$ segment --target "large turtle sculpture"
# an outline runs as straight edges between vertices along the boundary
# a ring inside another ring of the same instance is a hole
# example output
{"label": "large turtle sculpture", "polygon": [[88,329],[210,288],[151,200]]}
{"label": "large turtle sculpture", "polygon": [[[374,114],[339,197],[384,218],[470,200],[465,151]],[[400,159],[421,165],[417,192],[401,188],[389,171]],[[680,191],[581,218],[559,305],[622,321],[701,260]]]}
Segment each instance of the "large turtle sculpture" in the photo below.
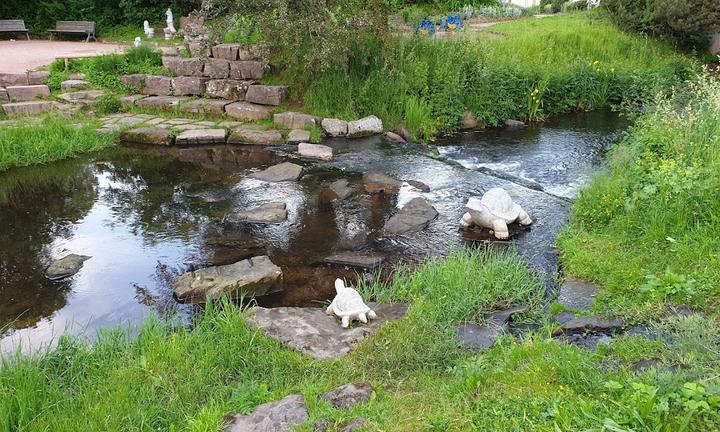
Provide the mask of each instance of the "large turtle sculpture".
{"label": "large turtle sculpture", "polygon": [[336,279],[335,286],[337,294],[333,301],[327,308],[326,313],[330,315],[333,314],[340,318],[342,323],[342,328],[348,328],[350,324],[353,320],[357,320],[363,323],[367,323],[369,319],[375,319],[376,315],[374,311],[366,305],[358,292],[354,288],[346,287],[344,281],[340,279]]}
{"label": "large turtle sculpture", "polygon": [[469,199],[466,205],[467,213],[466,212],[460,221],[461,228],[468,229],[474,225],[478,225],[493,230],[495,238],[502,239],[508,239],[509,235],[508,224],[518,222],[522,225],[530,225],[532,221],[527,212],[522,209],[522,207],[513,201],[508,192],[501,188],[492,188],[485,193],[480,199],[473,197]]}

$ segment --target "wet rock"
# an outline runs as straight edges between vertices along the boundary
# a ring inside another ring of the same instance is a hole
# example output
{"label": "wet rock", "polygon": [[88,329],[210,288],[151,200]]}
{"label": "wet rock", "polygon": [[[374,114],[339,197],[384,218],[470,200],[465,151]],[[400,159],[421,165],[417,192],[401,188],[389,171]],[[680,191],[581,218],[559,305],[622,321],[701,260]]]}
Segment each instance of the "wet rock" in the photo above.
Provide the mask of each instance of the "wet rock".
{"label": "wet rock", "polygon": [[144,82],[143,93],[150,95],[161,96],[167,96],[172,94],[172,78],[164,76],[146,76]]}
{"label": "wet rock", "polygon": [[182,76],[194,76],[199,77],[203,76],[203,70],[205,62],[200,58],[190,58],[186,59],[180,59],[177,64],[176,69],[177,75]]}
{"label": "wet rock", "polygon": [[375,116],[369,116],[359,120],[348,122],[348,138],[356,138],[370,136],[383,133],[383,125],[381,120]]}
{"label": "wet rock", "polygon": [[235,298],[246,296],[251,297],[264,295],[277,288],[282,280],[283,271],[266,256],[259,256],[228,265],[204,268],[186,273],[175,279],[173,286],[176,297],[182,300],[206,300],[219,298],[223,295],[228,294]]}
{"label": "wet rock", "polygon": [[292,144],[298,144],[302,142],[306,142],[310,140],[311,136],[309,131],[301,129],[292,129],[288,134],[287,139],[287,143]]}
{"label": "wet rock", "polygon": [[227,133],[224,129],[191,129],[182,132],[177,136],[175,141],[177,146],[205,145],[218,144],[225,144]]}
{"label": "wet rock", "polygon": [[358,252],[348,251],[346,252],[340,252],[327,257],[322,260],[326,263],[352,267],[356,267],[366,269],[374,269],[380,266],[385,259],[385,257],[376,253],[366,252]]}
{"label": "wet rock", "polygon": [[327,161],[332,160],[333,156],[333,149],[328,146],[318,144],[304,143],[300,143],[298,146],[298,154],[303,157],[322,160]]}
{"label": "wet rock", "polygon": [[250,177],[260,180],[271,182],[294,181],[298,179],[301,175],[303,170],[303,166],[287,162],[286,162],[270,167],[264,170],[250,175]]}
{"label": "wet rock", "polygon": [[205,92],[208,78],[183,76],[172,79],[174,90],[174,95],[179,96],[188,96],[192,95],[197,96],[202,96]]}
{"label": "wet rock", "polygon": [[330,184],[329,188],[336,197],[335,199],[344,200],[350,197],[354,192],[354,190],[346,179],[339,179]]}
{"label": "wet rock", "polygon": [[229,100],[244,100],[247,90],[252,83],[248,81],[225,79],[214,79],[207,82],[206,88],[206,92],[209,97],[218,98]]}
{"label": "wet rock", "polygon": [[322,120],[321,125],[326,135],[333,137],[339,137],[346,136],[348,131],[348,124],[346,121],[337,119],[326,119],[328,118]]}
{"label": "wet rock", "polygon": [[169,146],[173,143],[173,137],[171,131],[167,129],[158,127],[144,127],[142,128],[133,129],[125,131],[121,135],[121,140],[126,142],[143,144]]}
{"label": "wet rock", "polygon": [[145,74],[132,74],[128,75],[124,75],[120,77],[120,81],[127,86],[131,87],[136,91],[140,91],[144,86]]}
{"label": "wet rock", "polygon": [[225,415],[226,426],[224,432],[289,432],[306,421],[310,417],[305,404],[304,395],[290,395],[279,401],[260,405],[249,415],[235,414]]}
{"label": "wet rock", "polygon": [[424,183],[420,181],[414,180],[406,180],[405,182],[424,193],[430,192],[430,187]]}
{"label": "wet rock", "polygon": [[208,99],[195,99],[181,104],[179,110],[185,113],[208,114],[219,116],[223,115],[225,112],[225,106],[230,102],[226,100]]}
{"label": "wet rock", "polygon": [[57,260],[53,261],[47,269],[45,274],[46,278],[54,281],[63,279],[71,276],[80,271],[85,261],[92,257],[75,254],[69,254]]}
{"label": "wet rock", "polygon": [[601,317],[591,316],[589,317],[574,317],[563,323],[557,333],[569,334],[584,333],[601,333],[608,334],[615,333],[622,330],[623,324],[621,320],[617,319],[606,319]]}
{"label": "wet rock", "polygon": [[386,132],[385,135],[387,139],[391,142],[397,143],[400,144],[406,144],[407,142],[406,140],[399,135],[393,132]]}
{"label": "wet rock", "polygon": [[230,78],[238,80],[258,80],[263,77],[264,69],[263,63],[258,61],[234,61],[230,63]]}
{"label": "wet rock", "polygon": [[261,120],[268,118],[272,115],[273,107],[246,102],[236,102],[225,106],[225,112],[230,116],[240,121],[247,122]]}
{"label": "wet rock", "polygon": [[61,83],[61,89],[81,89],[85,88],[89,86],[88,82],[84,80],[74,80],[70,79],[62,82]]}
{"label": "wet rock", "polygon": [[594,298],[601,288],[599,285],[588,282],[570,278],[567,278],[561,287],[558,299],[559,303],[568,308],[582,310],[588,310]]}
{"label": "wet rock", "polygon": [[507,128],[523,128],[527,126],[524,122],[512,119],[506,119],[504,123]]}
{"label": "wet rock", "polygon": [[24,86],[10,86],[6,87],[6,90],[11,101],[12,100],[21,102],[26,101],[33,101],[36,99],[50,96],[50,91],[48,85],[26,85]]}
{"label": "wet rock", "polygon": [[355,419],[344,425],[339,429],[339,432],[352,432],[359,429],[365,425],[367,424],[367,420],[361,417]]}
{"label": "wet rock", "polygon": [[321,399],[331,403],[335,408],[344,409],[349,409],[361,404],[366,404],[370,400],[373,390],[369,382],[361,382],[344,385],[322,395]]}
{"label": "wet rock", "polygon": [[393,131],[396,134],[401,137],[407,142],[412,142],[413,138],[411,133],[409,131],[403,124],[398,124]]}
{"label": "wet rock", "polygon": [[371,321],[366,325],[352,327],[348,329],[343,329],[335,317],[326,314],[324,309],[316,308],[283,307],[269,309],[258,307],[251,309],[249,318],[251,322],[269,336],[279,340],[290,347],[316,359],[334,359],[343,357],[350,353],[361,341],[371,336],[386,322],[396,320],[404,316],[407,311],[407,304],[383,304],[369,303],[368,305],[377,313],[377,319]]}
{"label": "wet rock", "polygon": [[497,339],[508,332],[508,327],[504,324],[500,325],[496,324],[480,325],[472,323],[459,324],[456,328],[457,336],[462,346],[471,351],[479,352],[492,347]]}
{"label": "wet rock", "polygon": [[284,112],[275,114],[274,113],[273,119],[275,124],[289,129],[303,129],[315,126],[320,125],[321,121],[319,117],[297,112]]}
{"label": "wet rock", "polygon": [[411,200],[397,213],[390,218],[386,223],[383,230],[384,235],[397,235],[411,233],[420,231],[426,228],[430,222],[436,218],[439,214],[427,201],[418,197]]}
{"label": "wet rock", "polygon": [[382,193],[387,194],[397,194],[402,186],[402,182],[386,174],[380,173],[367,173],[363,178],[366,191],[372,194]]}
{"label": "wet rock", "polygon": [[100,90],[89,90],[85,91],[79,91],[67,93],[62,94],[57,97],[67,102],[74,103],[89,103],[94,101],[105,95],[104,91]]}
{"label": "wet rock", "polygon": [[280,145],[284,143],[281,131],[275,130],[263,130],[246,127],[241,127],[232,131],[228,139],[228,143],[233,144],[273,145]]}
{"label": "wet rock", "polygon": [[465,130],[474,129],[478,128],[479,125],[474,113],[470,112],[471,111],[466,111],[461,118],[461,129]]}
{"label": "wet rock", "polygon": [[286,203],[280,202],[275,202],[271,203],[267,203],[255,208],[239,212],[231,217],[231,221],[254,223],[278,223],[287,220],[288,214]]}
{"label": "wet rock", "polygon": [[287,86],[275,86],[251,85],[248,90],[245,98],[247,102],[264,105],[277,106],[283,103],[287,95]]}

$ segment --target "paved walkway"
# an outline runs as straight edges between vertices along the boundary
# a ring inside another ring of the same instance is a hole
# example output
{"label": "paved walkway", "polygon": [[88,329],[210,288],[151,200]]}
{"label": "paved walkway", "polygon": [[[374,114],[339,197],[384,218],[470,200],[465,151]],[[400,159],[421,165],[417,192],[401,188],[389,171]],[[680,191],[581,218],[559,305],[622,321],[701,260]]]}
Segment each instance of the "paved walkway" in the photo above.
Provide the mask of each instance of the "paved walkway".
{"label": "paved walkway", "polygon": [[24,40],[10,41],[0,41],[0,73],[24,73],[29,69],[33,69],[48,65],[58,57],[67,56],[91,56],[120,51],[122,45],[91,42],[87,43],[83,42],[54,41],[40,40],[22,41]]}

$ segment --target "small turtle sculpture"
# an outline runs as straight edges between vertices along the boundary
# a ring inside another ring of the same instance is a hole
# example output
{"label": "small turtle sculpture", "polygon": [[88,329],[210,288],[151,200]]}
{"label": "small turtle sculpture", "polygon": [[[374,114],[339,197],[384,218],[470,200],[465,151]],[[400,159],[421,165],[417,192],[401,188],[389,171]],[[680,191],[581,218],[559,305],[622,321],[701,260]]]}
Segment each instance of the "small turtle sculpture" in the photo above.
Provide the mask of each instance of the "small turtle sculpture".
{"label": "small turtle sculpture", "polygon": [[523,226],[531,225],[532,221],[527,212],[523,210],[521,206],[514,202],[506,190],[499,188],[492,188],[485,193],[481,199],[474,197],[470,198],[466,206],[467,211],[460,221],[461,227],[465,229],[478,225],[493,230],[495,237],[499,239],[507,239],[509,236],[508,224],[518,221]]}
{"label": "small turtle sculpture", "polygon": [[371,308],[366,305],[358,292],[353,287],[346,287],[344,281],[340,279],[336,279],[335,286],[337,294],[333,301],[327,308],[326,313],[330,315],[333,314],[342,319],[342,328],[348,328],[350,324],[353,320],[357,320],[363,323],[367,323],[369,319],[376,319],[376,314]]}

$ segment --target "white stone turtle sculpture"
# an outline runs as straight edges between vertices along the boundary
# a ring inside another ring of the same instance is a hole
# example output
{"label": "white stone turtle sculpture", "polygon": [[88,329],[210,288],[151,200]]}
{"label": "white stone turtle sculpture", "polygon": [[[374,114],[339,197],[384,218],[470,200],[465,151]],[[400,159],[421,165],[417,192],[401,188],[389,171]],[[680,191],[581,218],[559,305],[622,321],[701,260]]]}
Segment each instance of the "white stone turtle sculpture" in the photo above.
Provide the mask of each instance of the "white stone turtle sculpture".
{"label": "white stone turtle sculpture", "polygon": [[342,328],[348,328],[350,324],[353,320],[357,320],[363,323],[367,323],[369,319],[376,319],[376,314],[371,308],[366,305],[358,292],[354,288],[346,287],[344,281],[340,279],[336,279],[335,286],[337,294],[332,302],[327,308],[326,313],[330,315],[333,314],[342,319]]}
{"label": "white stone turtle sculpture", "polygon": [[499,239],[507,239],[509,236],[508,224],[518,221],[522,225],[530,225],[532,221],[527,212],[524,211],[521,206],[514,202],[506,190],[499,188],[494,188],[489,190],[479,199],[475,197],[470,198],[466,206],[467,211],[460,221],[461,227],[466,229],[471,227],[477,225],[493,230],[495,237]]}

